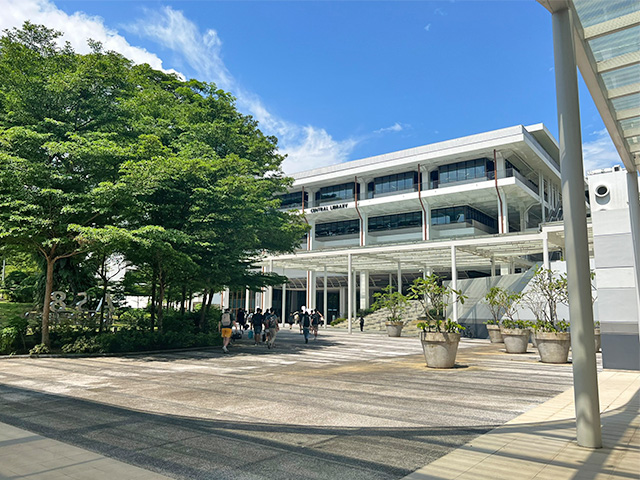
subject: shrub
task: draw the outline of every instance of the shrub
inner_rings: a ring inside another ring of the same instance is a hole
[[[336,319],[330,322],[330,324],[331,326],[335,326],[346,321],[348,319],[344,318],[339,317],[341,318],[336,318]]]
[[[76,339],[74,343],[66,344],[62,346],[62,353],[103,353],[102,347],[97,341],[96,337],[81,337]]]
[[[523,320],[504,319],[502,322],[502,327],[509,329],[525,329],[533,327],[533,323],[529,321]]]
[[[35,345],[31,350],[30,348],[29,354],[34,357],[36,357],[41,354],[49,354],[50,350],[48,346],[44,344],[37,344],[39,345]]]

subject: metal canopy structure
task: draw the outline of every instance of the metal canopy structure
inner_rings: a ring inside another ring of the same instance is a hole
[[[640,166],[640,3],[636,0],[537,0],[552,13],[565,6],[572,10],[576,60],[578,67],[625,167],[630,172],[638,171]]]
[[[451,239],[378,246],[368,246],[339,249],[299,252],[294,254],[263,258],[259,265],[301,270],[322,271],[326,268],[327,272],[345,274],[348,270],[348,256],[352,257],[352,268],[373,272],[395,272],[400,264],[404,271],[418,271],[427,267],[436,271],[451,271],[451,249],[456,248],[456,265],[459,270],[474,268],[489,268],[496,263],[510,263],[525,268],[534,265],[526,256],[544,253],[544,244],[546,238],[549,252],[564,249],[564,233],[562,224],[552,224],[544,227],[539,233],[518,233],[468,238]]]

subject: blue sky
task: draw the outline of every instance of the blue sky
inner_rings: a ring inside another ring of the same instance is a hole
[[[284,168],[289,173],[519,124],[543,123],[557,136],[553,51],[550,14],[534,0],[508,1],[409,1],[405,2],[327,1],[162,1],[100,1],[0,0],[0,29],[18,26],[26,19],[61,30],[81,53],[89,36],[137,61],[217,84],[237,96],[239,110],[257,117],[264,132],[278,136],[283,152],[289,155]],[[581,111],[586,170],[620,163],[587,90],[581,82]]]

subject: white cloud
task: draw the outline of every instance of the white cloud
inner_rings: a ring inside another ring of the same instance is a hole
[[[424,30],[428,32],[429,30],[430,32],[431,24],[430,22],[429,24],[427,24],[424,28]]]
[[[597,169],[605,168],[622,163],[621,159],[606,129],[603,129],[598,131],[594,131],[589,137],[594,139],[583,142],[583,159],[585,172]]]
[[[174,10],[170,7],[164,7],[156,11],[148,11],[143,20],[139,20],[126,28],[130,31],[150,39],[180,54],[200,78],[215,82],[220,87],[233,93],[236,98],[239,109],[252,115],[260,122],[260,128],[267,133],[276,135],[279,139],[282,153],[289,155],[282,166],[286,173],[290,173],[345,162],[359,140],[351,138],[341,141],[334,140],[325,129],[312,126],[302,126],[282,119],[272,114],[257,95],[242,88],[230,73],[221,57],[222,42],[215,30],[208,30],[204,35],[200,33],[196,25],[184,16],[183,12]]]
[[[282,153],[289,155],[282,168],[288,173],[345,162],[359,141],[351,138],[341,141],[334,140],[325,129],[312,126],[302,126],[274,116],[257,95],[242,88],[228,70],[221,56],[222,42],[216,31],[211,29],[201,33],[195,24],[184,16],[183,12],[163,7],[158,10],[146,10],[144,18],[126,26],[125,30],[145,37],[179,54],[197,75],[199,79],[216,83],[222,89],[229,91],[236,97],[240,111],[253,115],[260,123],[260,127],[265,133],[276,135],[279,139]],[[0,0],[0,29],[19,27],[27,20],[63,32],[62,41],[69,41],[78,53],[88,53],[87,39],[91,38],[103,43],[106,49],[117,51],[136,63],[147,63],[154,68],[177,73],[163,68],[162,59],[143,48],[134,46],[115,30],[106,26],[102,18],[78,12],[70,15],[57,8],[51,0]]]
[[[376,130],[372,133],[377,134],[382,134],[392,132],[398,132],[403,130],[404,126],[396,122],[394,125]]]
[[[77,52],[87,54],[90,50],[87,44],[89,38],[102,42],[106,50],[115,50],[138,64],[147,63],[153,68],[178,73],[163,68],[161,58],[143,48],[130,45],[124,37],[119,35],[117,31],[104,25],[103,21],[100,17],[90,16],[80,12],[70,15],[59,9],[49,0],[23,0],[19,1],[7,0],[0,0],[0,30],[9,29],[20,26],[27,20],[37,24],[43,24],[50,28],[63,32],[62,42],[69,41]]]

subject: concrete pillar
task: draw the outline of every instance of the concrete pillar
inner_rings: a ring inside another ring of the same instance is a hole
[[[353,282],[352,267],[353,269],[352,260],[352,256],[350,253],[347,255],[348,259],[347,264],[348,294],[347,320],[348,322],[348,332],[352,334],[352,326],[353,302],[353,295],[354,287]]]
[[[362,219],[361,223],[360,246],[365,246],[369,244],[368,225],[368,215],[365,213],[361,212]]]
[[[508,203],[507,198],[502,188],[499,188],[500,194],[497,200],[498,224],[498,229],[499,233],[508,233],[509,231]]]
[[[323,285],[323,311],[322,311],[324,318],[324,328],[328,327],[327,326],[328,316],[328,281],[327,268],[325,264],[324,268]]]
[[[360,309],[363,310],[367,309],[369,306],[369,271],[360,271]]]
[[[273,306],[273,286],[269,286],[268,288],[267,286],[267,298],[266,307],[268,308],[272,308]],[[273,273],[273,259],[269,259],[269,273]]]
[[[398,262],[397,267],[397,291],[402,294],[402,287],[403,289],[402,280],[402,273],[401,262]]]
[[[354,269],[352,274],[353,282],[353,316],[355,320],[355,316],[356,318],[358,308],[357,305],[358,305],[357,298],[357,274],[355,268]]]
[[[626,175],[629,211],[632,243],[633,243],[635,267],[637,297],[640,303],[640,208],[639,199],[638,174],[636,171],[632,172],[627,171]],[[639,340],[640,338],[640,327],[639,329]],[[640,305],[638,310],[640,312]]]
[[[527,211],[525,207],[521,207],[519,210],[520,222],[520,231],[523,232],[526,230],[526,213]]]
[[[548,234],[545,232],[542,243],[543,245],[543,268],[547,269],[548,271],[550,268],[550,261],[548,243]]]
[[[393,274],[391,273],[389,273],[388,278],[388,285],[393,285]]]
[[[540,201],[541,209],[541,213],[542,223],[546,223],[546,210],[545,206],[546,204],[544,196],[544,187],[545,181],[542,172],[539,172],[539,187],[538,185],[539,192],[538,190]]]
[[[282,293],[281,314],[281,320],[283,328],[285,324],[288,317],[287,312],[286,295],[287,291],[286,288],[287,284],[283,282],[282,287]]]
[[[457,276],[456,253],[456,248],[453,244],[451,247],[451,278],[452,276],[451,285],[451,289],[457,290]],[[452,298],[452,304],[453,311],[452,313],[453,321],[457,322],[459,317],[458,316],[458,302],[454,300],[456,300],[456,296],[454,293],[454,298]]]
[[[348,295],[347,288],[345,287],[340,287],[339,292],[339,316],[344,317],[348,316],[347,315],[347,303]]]
[[[247,289],[245,291],[245,311],[248,312],[250,311],[250,291],[251,290]]]
[[[317,273],[314,271],[310,271],[310,284],[309,295],[308,308],[315,309],[317,305]]]
[[[423,221],[422,237],[423,241],[427,241],[431,239],[431,208],[428,203],[423,200],[424,208],[422,219]]]
[[[313,250],[314,246],[315,234],[315,220],[310,220],[312,221],[308,221],[308,222],[311,227],[311,228],[308,233],[307,238],[307,250],[309,251]]]
[[[495,259],[492,255],[491,260],[491,277],[495,277],[496,275],[496,264]]]
[[[223,309],[231,307],[230,306],[230,292],[229,288],[225,288],[223,292],[222,293],[222,307]]]
[[[567,269],[569,309],[571,325],[572,358],[576,420],[577,441],[580,446],[592,448],[602,448],[602,443],[594,336],[594,323],[592,306],[584,183],[578,86],[571,14],[567,6],[562,6],[552,14],[557,106],[558,110],[559,141],[563,207],[565,230],[565,257]]]

